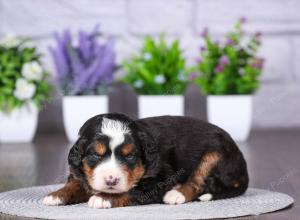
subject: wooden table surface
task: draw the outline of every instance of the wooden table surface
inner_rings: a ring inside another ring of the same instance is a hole
[[[236,219],[277,220],[300,220],[300,130],[271,130],[253,131],[248,141],[244,143],[238,143],[243,152],[248,163],[248,167],[250,176],[250,186],[264,189],[268,189],[289,194],[295,199],[295,204],[291,207],[282,211],[253,217],[235,218]],[[67,165],[66,160],[68,151],[71,146],[67,141],[63,135],[51,134],[41,135],[31,144],[0,144],[0,192],[24,187],[48,184],[52,184],[64,182],[66,178]],[[0,214],[0,219],[27,219],[29,218],[14,217]]]

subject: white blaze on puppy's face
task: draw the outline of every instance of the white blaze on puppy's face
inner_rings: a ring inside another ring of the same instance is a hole
[[[109,193],[119,193],[128,191],[127,180],[127,176],[123,173],[121,168],[119,164],[114,155],[113,153],[110,158],[105,161],[101,163],[94,169],[93,174],[93,180],[91,184],[93,189],[99,191]],[[112,181],[117,181],[117,185],[111,186],[107,185],[107,181],[109,181],[111,176]]]
[[[119,193],[128,191],[127,176],[122,169],[115,155],[115,151],[116,147],[123,143],[125,139],[125,134],[130,132],[129,128],[123,123],[119,121],[114,120],[105,118],[103,118],[101,130],[102,133],[110,138],[109,147],[112,153],[109,158],[105,159],[106,160],[96,166],[93,172],[93,179],[91,183],[92,188],[95,190],[108,193]]]

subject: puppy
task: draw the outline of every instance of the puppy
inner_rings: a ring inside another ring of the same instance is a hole
[[[246,163],[241,152],[228,133],[216,126],[190,117],[166,116],[148,118],[137,120],[133,120],[122,114],[110,113],[95,116],[87,121],[79,131],[79,138],[69,152],[68,160],[70,168],[70,175],[64,187],[50,194],[42,200],[45,205],[64,205],[84,202],[88,202],[88,206],[92,208],[107,208],[158,203],[179,204],[197,200],[206,201],[233,197],[243,194],[248,186],[248,176]]]

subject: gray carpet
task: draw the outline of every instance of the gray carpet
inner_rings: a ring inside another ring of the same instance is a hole
[[[205,202],[195,202],[179,205],[164,205],[160,204],[152,205],[120,208],[104,209],[96,209],[88,208],[86,204],[81,204],[66,206],[46,206],[42,205],[42,200],[45,195],[61,186],[62,185],[52,185],[28,188],[8,192],[0,193],[0,212],[7,214],[26,217],[30,217],[52,219],[71,219],[76,220],[80,219],[84,220],[107,219],[151,219],[209,219],[248,216],[271,212],[285,208],[294,202],[293,198],[285,194],[258,189],[251,188],[242,196],[230,199]]]

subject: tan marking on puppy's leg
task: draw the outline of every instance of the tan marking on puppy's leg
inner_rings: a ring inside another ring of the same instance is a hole
[[[203,156],[200,163],[194,172],[183,185],[179,188],[177,190],[183,194],[185,198],[185,202],[187,202],[193,200],[197,195],[203,191],[204,183],[205,185],[205,180],[212,170],[217,164],[221,157],[219,153],[215,152],[211,152],[203,155]]]
[[[119,197],[118,198],[114,198],[112,201],[113,205],[113,207],[123,207],[132,205],[132,199],[129,195],[128,193],[125,193],[123,194]]]
[[[178,184],[176,185],[171,189],[178,189],[183,185],[180,184]]]
[[[236,181],[236,182],[233,183],[233,187],[238,188],[240,185],[240,183]]]
[[[100,193],[96,195],[100,197],[104,200],[109,201],[111,203],[112,207],[123,207],[132,205],[132,199],[128,193],[127,192],[125,193],[120,194],[116,194]]]
[[[79,180],[77,180],[73,178],[71,178],[65,185],[64,187],[56,191],[51,193],[43,199],[43,204],[48,205],[63,205],[76,203],[85,202],[88,200],[89,196],[88,194],[82,186],[82,185]]]

